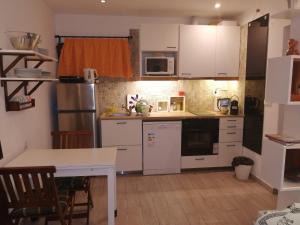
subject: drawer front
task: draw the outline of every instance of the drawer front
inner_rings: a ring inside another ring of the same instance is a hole
[[[117,157],[116,164],[117,170],[118,172],[125,171],[141,171],[142,169],[142,147],[141,145],[139,146],[116,146],[117,148]]]
[[[102,120],[101,123],[101,139],[102,147],[118,146],[127,145],[142,145],[142,121],[140,120]]]
[[[243,130],[239,129],[240,130],[232,129],[229,129],[225,130],[219,130],[219,143],[226,142],[241,142],[243,138]]]
[[[185,156],[181,157],[181,167],[182,169],[195,168],[201,168],[214,167],[218,167],[218,155],[213,155],[209,156]]]
[[[228,117],[230,118],[226,117],[228,118],[220,118],[220,124],[219,129],[243,129],[243,118],[241,117]]]
[[[230,143],[219,143],[219,166],[224,167],[232,166],[231,165],[231,163],[234,157],[235,157],[242,154],[242,143],[240,142],[234,142]]]

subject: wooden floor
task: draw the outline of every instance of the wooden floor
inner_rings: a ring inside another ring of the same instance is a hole
[[[275,208],[276,197],[255,181],[251,180],[246,182],[242,182],[235,179],[232,172],[191,172],[174,175],[152,176],[141,176],[137,175],[125,176],[121,176],[117,178],[117,186],[118,216],[116,220],[116,225],[251,225],[255,219],[259,210]],[[95,206],[91,213],[90,222],[91,225],[106,225],[107,221],[106,178],[96,178],[93,182],[93,196]],[[73,225],[85,224],[82,220],[74,220]]]

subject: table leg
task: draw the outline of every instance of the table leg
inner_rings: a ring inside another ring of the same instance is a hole
[[[115,225],[115,218],[116,200],[116,174],[114,170],[113,170],[109,172],[108,177],[108,214],[108,225]]]

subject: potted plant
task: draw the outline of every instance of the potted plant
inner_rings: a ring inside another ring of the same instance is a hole
[[[253,165],[254,165],[254,161],[251,159],[247,157],[243,156],[238,156],[234,158],[232,162],[232,165],[235,169],[235,174],[237,178],[237,179],[242,180],[246,180],[248,179]]]

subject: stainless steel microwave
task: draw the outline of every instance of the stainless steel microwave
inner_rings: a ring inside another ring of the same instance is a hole
[[[175,61],[174,57],[145,57],[145,74],[148,75],[174,75],[175,71]]]

